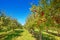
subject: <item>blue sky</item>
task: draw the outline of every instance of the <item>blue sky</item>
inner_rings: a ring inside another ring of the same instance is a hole
[[[30,12],[29,8],[31,8],[31,4],[30,6],[31,3],[37,4],[38,2],[38,0],[0,0],[0,10],[4,10],[6,13],[6,15],[13,17],[11,18],[16,18],[18,21],[19,22],[23,25],[24,24],[27,17]]]

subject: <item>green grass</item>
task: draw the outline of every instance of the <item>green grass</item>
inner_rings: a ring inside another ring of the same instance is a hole
[[[3,40],[35,40],[37,39],[33,37],[32,34],[31,34],[25,29],[15,29],[14,31],[12,30],[5,32],[0,32],[0,35],[5,35],[5,37],[3,37]],[[50,34],[44,31],[43,33],[42,31],[42,39],[45,40],[60,40],[60,37]],[[1,37],[0,40],[2,40]],[[54,33],[55,33],[55,32],[54,31]]]
[[[19,30],[13,30],[15,31],[11,30],[6,32],[2,31],[4,32],[0,32],[0,37],[1,35],[0,39],[3,40],[13,40],[11,39],[18,36],[22,36],[19,34],[23,32],[23,30],[21,29]]]
[[[32,36],[25,28],[24,31],[21,35],[23,36],[19,36],[15,38],[12,39],[14,40],[35,40],[34,36],[33,38]]]
[[[43,36],[43,39],[46,40],[60,40],[60,37],[54,35],[44,32],[42,32]],[[54,33],[55,33],[55,32],[54,31]]]

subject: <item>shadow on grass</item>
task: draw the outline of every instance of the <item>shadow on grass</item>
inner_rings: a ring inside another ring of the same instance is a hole
[[[17,31],[19,30],[16,30],[10,34],[7,34],[7,37],[3,40],[13,40],[11,39],[19,36],[23,36],[20,34],[24,31],[23,30]]]
[[[42,40],[56,40],[54,36],[49,35],[45,34],[42,35]]]
[[[42,33],[42,40],[56,40],[55,37],[55,36],[50,35]],[[36,40],[40,40],[40,36],[39,35],[41,34],[37,33],[39,34],[35,33],[33,37],[37,38],[36,39]]]

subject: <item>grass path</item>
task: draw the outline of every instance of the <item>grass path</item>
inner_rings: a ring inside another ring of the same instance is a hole
[[[14,40],[37,40],[33,37],[32,36],[25,28],[24,31],[21,35],[23,36],[18,36],[18,37],[11,39]]]

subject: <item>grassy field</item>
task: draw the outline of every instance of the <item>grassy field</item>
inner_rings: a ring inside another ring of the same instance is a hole
[[[0,40],[35,40],[37,39],[33,37],[31,33],[30,33],[25,29],[19,30],[21,29],[17,29],[13,30],[15,31],[11,30],[7,32],[0,32]],[[60,40],[60,37],[50,34],[44,31],[42,33],[42,39],[45,40]],[[54,33],[56,33],[55,31]]]

